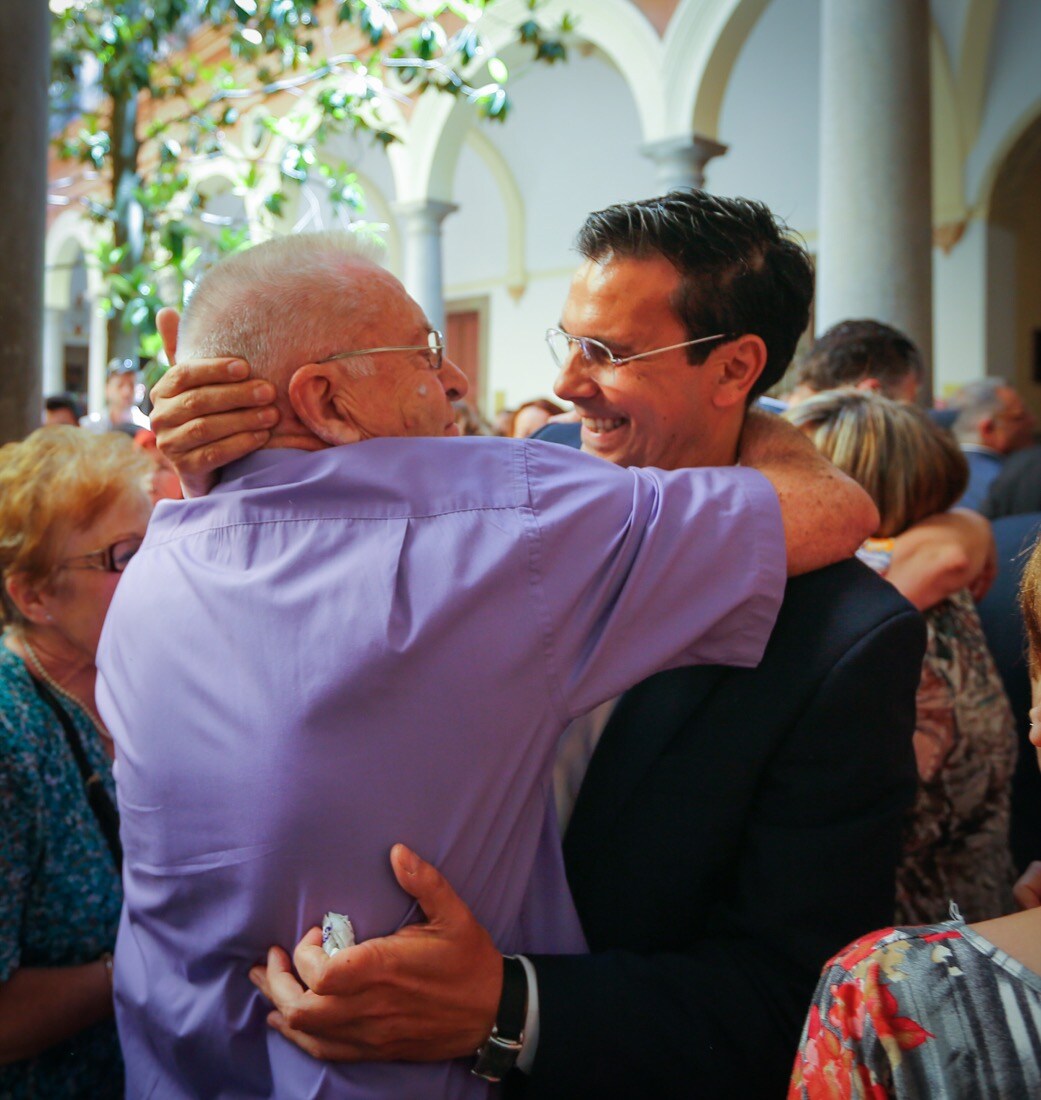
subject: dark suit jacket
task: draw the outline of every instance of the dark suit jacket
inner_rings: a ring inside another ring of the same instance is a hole
[[[912,747],[916,692],[925,643],[924,621],[893,588],[855,560],[792,580],[763,662],[757,669],[684,668],[655,675],[623,696],[596,749],[564,841],[568,878],[591,950],[590,956],[536,956],[541,1030],[533,1072],[525,1087],[513,1073],[510,1093],[535,1098],[783,1097],[804,1017],[822,965],[833,952],[858,935],[891,923],[902,820],[917,784]]]
[[[1019,740],[1019,754],[1012,783],[1010,845],[1017,870],[1022,872],[1032,860],[1041,858],[1041,777],[1036,750],[1029,741],[1031,690],[1026,658],[1027,648],[1026,632],[1019,606],[1018,592],[1023,571],[1031,549],[1041,530],[1041,511],[1002,516],[992,523],[998,554],[998,574],[990,590],[977,607],[987,641],[1011,703]]]

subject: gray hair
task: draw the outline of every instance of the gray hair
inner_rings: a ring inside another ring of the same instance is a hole
[[[203,276],[192,293],[181,322],[178,341],[178,358],[240,357],[249,363],[252,375],[281,382],[291,370],[342,351],[343,330],[372,321],[373,308],[366,291],[365,269],[378,267],[383,250],[370,239],[340,230],[276,237],[223,259]],[[356,375],[373,373],[373,360],[359,356],[342,361]],[[339,327],[330,323],[330,302],[333,297],[345,323]]]
[[[1008,383],[1004,379],[986,378],[965,384],[948,401],[948,408],[958,411],[958,415],[951,427],[951,431],[959,443],[973,444],[979,442],[979,426],[982,421],[1000,412],[1005,407],[999,391],[1008,388]]]

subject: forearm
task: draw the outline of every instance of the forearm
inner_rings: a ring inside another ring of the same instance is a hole
[[[908,600],[921,610],[931,607],[963,588],[970,586],[987,566],[993,551],[993,537],[989,522],[978,514],[961,509],[931,517],[909,529],[894,540],[892,558],[886,577]]]
[[[98,960],[84,965],[55,968],[19,968],[0,987],[0,1064],[7,1064],[36,1056],[48,1048],[109,1017],[113,1011],[111,976],[104,961]]]
[[[770,481],[778,495],[782,511],[789,575],[805,573],[851,556],[864,540],[876,530],[879,522],[877,510],[864,490],[820,455],[809,441],[796,429],[775,417],[750,413],[742,436],[739,455],[741,462],[758,470]]]

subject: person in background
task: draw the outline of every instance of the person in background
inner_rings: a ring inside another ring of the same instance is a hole
[[[133,444],[135,449],[148,457],[152,465],[152,473],[149,486],[149,494],[154,505],[163,499],[179,500],[184,498],[179,479],[173,465],[157,448],[155,433],[148,429],[138,429],[133,438]]]
[[[455,418],[460,435],[464,437],[475,436],[490,436],[494,434],[491,428],[478,411],[473,408],[466,399],[453,401],[453,407],[455,411]]]
[[[512,438],[528,438],[544,427],[552,417],[559,416],[565,412],[563,407],[550,400],[543,398],[539,398],[522,404],[513,413],[508,434]]]
[[[1041,906],[1041,863],[1034,863],[1020,881],[1016,898],[1025,911],[970,925],[958,915],[945,923],[909,928],[887,928],[862,937],[837,954],[825,967],[805,1023],[789,1089],[789,1100],[819,1100],[855,1096],[917,1100],[934,1097],[967,1100],[983,1097],[1031,1097],[1041,1095]],[[1021,593],[1022,613],[1027,629],[1034,696],[1030,736],[1041,764],[1041,544],[1036,544],[1024,572]]]
[[[73,395],[66,393],[47,396],[44,403],[43,426],[61,425],[78,426],[82,414],[79,402]]]
[[[817,339],[797,369],[795,386],[788,398],[789,406],[794,407],[817,393],[842,388],[873,391],[897,401],[915,402],[922,384],[924,369],[920,352],[911,339],[891,326],[868,318],[840,322],[830,328]]]
[[[964,507],[981,510],[992,484],[1004,467],[1009,456],[1030,446],[1034,441],[1036,422],[1018,393],[1005,380],[986,378],[963,385],[948,401],[948,408],[957,414],[950,429],[966,456],[969,468],[969,479],[965,494],[959,503]]]
[[[143,487],[149,465],[121,435],[90,433],[66,426],[38,429],[25,440],[0,448],[0,602],[5,630],[0,648],[0,1095],[7,1097],[122,1097],[122,1069],[112,1005],[112,957],[121,902],[110,741],[95,705],[95,655],[104,617],[122,572],[143,540],[151,506]]]
[[[990,485],[984,502],[980,508],[982,514],[992,520],[1034,512],[1041,512],[1041,446],[1034,445],[1018,451],[1007,457],[1000,470]]]
[[[501,437],[509,437],[512,422],[515,410],[508,408],[504,408],[496,412],[493,419],[493,435]]]
[[[968,586],[984,564],[967,557],[947,571],[945,598],[922,604],[928,629],[928,643],[918,692],[915,747],[920,787],[905,841],[904,856],[897,873],[897,921],[911,923],[942,919],[953,899],[975,920],[999,916],[1011,909],[1013,873],[1009,844],[1010,783],[1018,748],[1010,705],[987,645]],[[868,392],[841,390],[819,395],[785,413],[786,418],[807,433],[821,452],[866,489],[878,507],[882,523],[863,551],[865,560],[885,576],[893,538],[919,522],[946,512],[959,497],[967,480],[966,462],[951,437],[918,408]]]
[[[100,413],[93,413],[81,418],[80,425],[96,433],[123,429],[133,438],[135,428],[149,428],[149,420],[136,404],[138,377],[137,365],[131,359],[112,359],[109,364],[106,376],[105,393],[105,410]]]

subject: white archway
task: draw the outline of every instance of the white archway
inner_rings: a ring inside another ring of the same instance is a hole
[[[756,22],[770,0],[681,0],[667,28],[664,40],[664,82],[668,114],[666,124],[668,134],[690,134],[692,129],[699,136],[718,140],[719,119],[723,100],[730,77],[738,56]]]
[[[662,77],[662,44],[655,29],[637,7],[626,0],[552,0],[537,13],[548,24],[568,12],[576,18],[576,34],[602,51],[623,77],[636,106],[644,142],[658,140],[669,135],[666,126],[665,92]],[[419,100],[407,125],[403,147],[388,149],[394,171],[399,201],[451,200],[456,163],[467,131],[476,114],[466,101],[428,94]],[[510,0],[495,9],[495,20],[485,29],[489,43],[509,67],[528,61],[530,52],[526,47],[512,45],[515,21],[530,14],[520,0]],[[469,78],[481,80],[479,67]]]

